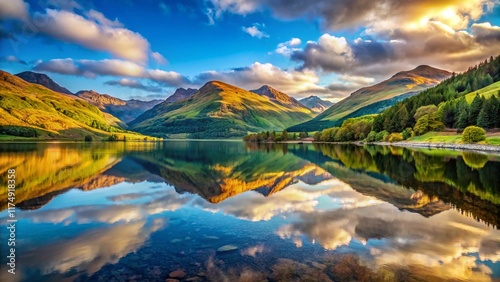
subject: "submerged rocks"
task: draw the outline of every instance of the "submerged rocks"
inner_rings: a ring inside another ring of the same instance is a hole
[[[238,247],[233,245],[226,245],[224,246],[223,246],[217,249],[217,252],[220,253],[233,251],[238,250]]]
[[[183,270],[179,269],[174,271],[173,271],[169,273],[169,277],[171,278],[180,279],[184,278],[186,275],[186,274]]]

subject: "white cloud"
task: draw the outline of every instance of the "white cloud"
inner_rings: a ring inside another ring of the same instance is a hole
[[[117,19],[113,20],[110,20],[105,17],[102,13],[92,9],[88,12],[86,14],[88,18],[89,19],[94,20],[96,23],[101,24],[105,26],[114,27],[122,27],[123,25]]]
[[[284,42],[278,44],[277,48],[275,51],[275,53],[285,56],[290,56],[293,52],[302,50],[299,48],[295,48],[295,46],[297,46],[301,44],[302,43],[300,39],[298,38],[293,38],[288,41]]]
[[[40,31],[50,36],[65,42],[77,44],[93,50],[99,50],[108,52],[117,57],[139,62],[146,62],[149,50],[149,42],[138,33],[120,27],[116,27],[117,22],[106,19],[101,13],[95,12],[91,12],[91,18],[87,18],[71,12],[47,9],[45,14],[37,13],[33,16],[43,20],[45,24],[37,26]]]
[[[189,84],[189,79],[176,72],[156,69],[148,69],[136,63],[127,61],[113,59],[97,60],[74,60],[70,58],[65,59],[55,59],[37,63],[34,67],[35,70],[44,71],[69,75],[77,75],[89,77],[104,76],[130,77],[139,78],[144,78],[167,86],[171,86],[175,87],[183,85]]]
[[[264,63],[256,62],[248,67],[235,69],[226,72],[210,71],[199,74],[194,80],[195,83],[200,84],[212,80],[219,80],[242,87],[246,89],[255,89],[265,84],[276,88],[283,92],[297,96],[304,96],[315,93],[323,93],[328,90],[318,85],[319,81],[319,77],[314,71],[306,70],[301,71],[293,70],[285,70],[273,65],[269,63]]]
[[[158,52],[152,52],[151,55],[152,58],[157,64],[164,65],[168,63],[167,59],[161,54]]]
[[[247,27],[242,27],[242,30],[247,33],[253,37],[256,37],[260,39],[269,37],[269,35],[260,30],[259,29],[257,25],[253,25],[255,26]]]
[[[22,0],[4,0],[0,1],[0,18],[5,19],[13,18],[18,19],[26,20],[29,16],[28,11],[29,8],[27,4]]]

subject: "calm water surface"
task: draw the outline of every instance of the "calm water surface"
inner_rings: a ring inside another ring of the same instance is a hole
[[[16,205],[17,228],[16,233],[16,275],[7,274],[7,231],[2,227],[0,281],[164,281],[171,275],[182,281],[496,281],[500,278],[500,156],[465,152],[437,150],[413,150],[391,147],[336,146],[323,144],[256,145],[239,142],[219,142],[172,141],[161,143],[92,143],[0,144],[0,219],[7,226],[7,170],[14,167],[17,176]]]

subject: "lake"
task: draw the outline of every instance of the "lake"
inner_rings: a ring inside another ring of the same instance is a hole
[[[500,279],[500,156],[469,152],[391,147],[319,144],[255,144],[226,141],[168,141],[156,143],[46,143],[0,144],[0,217],[5,225],[9,216],[7,186],[9,169],[15,169],[16,275],[9,274],[6,262],[8,232],[4,226],[1,230],[1,281],[177,281],[247,281],[488,281]]]

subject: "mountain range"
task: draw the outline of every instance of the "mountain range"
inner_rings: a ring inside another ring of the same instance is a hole
[[[54,94],[52,99],[59,100],[59,95],[65,96],[60,101],[71,100],[88,103],[96,108],[85,104],[84,108],[91,109],[91,113],[79,112],[78,119],[92,128],[111,130],[111,126],[120,130],[126,129],[163,138],[236,138],[251,132],[288,130],[292,132],[305,131],[314,131],[342,124],[345,119],[368,114],[378,113],[396,103],[436,84],[452,74],[446,71],[423,65],[412,70],[400,72],[390,78],[375,85],[359,89],[343,100],[335,104],[315,96],[310,96],[299,101],[282,92],[267,85],[250,91],[219,81],[209,81],[201,89],[179,88],[165,100],[142,101],[133,99],[125,100],[91,90],[82,90],[74,94],[51,79],[47,75],[28,71],[15,75],[29,83],[23,84],[4,71],[2,85],[4,94],[12,98],[11,105],[6,105],[5,97],[0,107],[10,113],[3,126],[9,125],[35,127],[36,131],[46,128],[54,134],[53,128],[58,128],[59,135],[63,127],[80,128],[67,125],[56,126],[57,121],[32,115],[26,117],[28,110],[21,110],[23,103],[12,101],[27,98],[19,97],[19,93],[30,92],[35,95],[49,91]],[[74,109],[52,106],[58,111],[73,116]],[[38,104],[29,104],[35,110],[49,110]],[[12,114],[13,109],[22,112]]]
[[[187,99],[172,103],[166,101],[145,112],[130,124],[132,130],[159,137],[178,138],[221,138],[240,137],[250,132],[269,130],[281,130],[296,123],[310,119],[314,116],[312,111],[284,94],[267,86],[261,89],[262,94],[251,92],[241,88],[218,81],[209,81],[192,96]]]
[[[288,129],[290,131],[314,131],[336,126],[340,126],[345,119],[349,118],[378,113],[402,100],[417,94],[421,91],[436,85],[445,79],[451,76],[450,72],[425,65],[421,65],[412,70],[399,72],[390,78],[372,86],[362,88],[354,92],[348,97],[335,104],[311,120],[305,123],[296,125]]]
[[[111,96],[107,94],[101,94],[92,90],[83,90],[76,93],[75,95],[85,100],[91,104],[97,107],[103,111],[109,113],[118,118],[125,123],[131,122],[141,114],[147,110],[162,102],[162,100],[158,100],[144,101],[132,99],[133,100],[124,100],[117,98]]]

